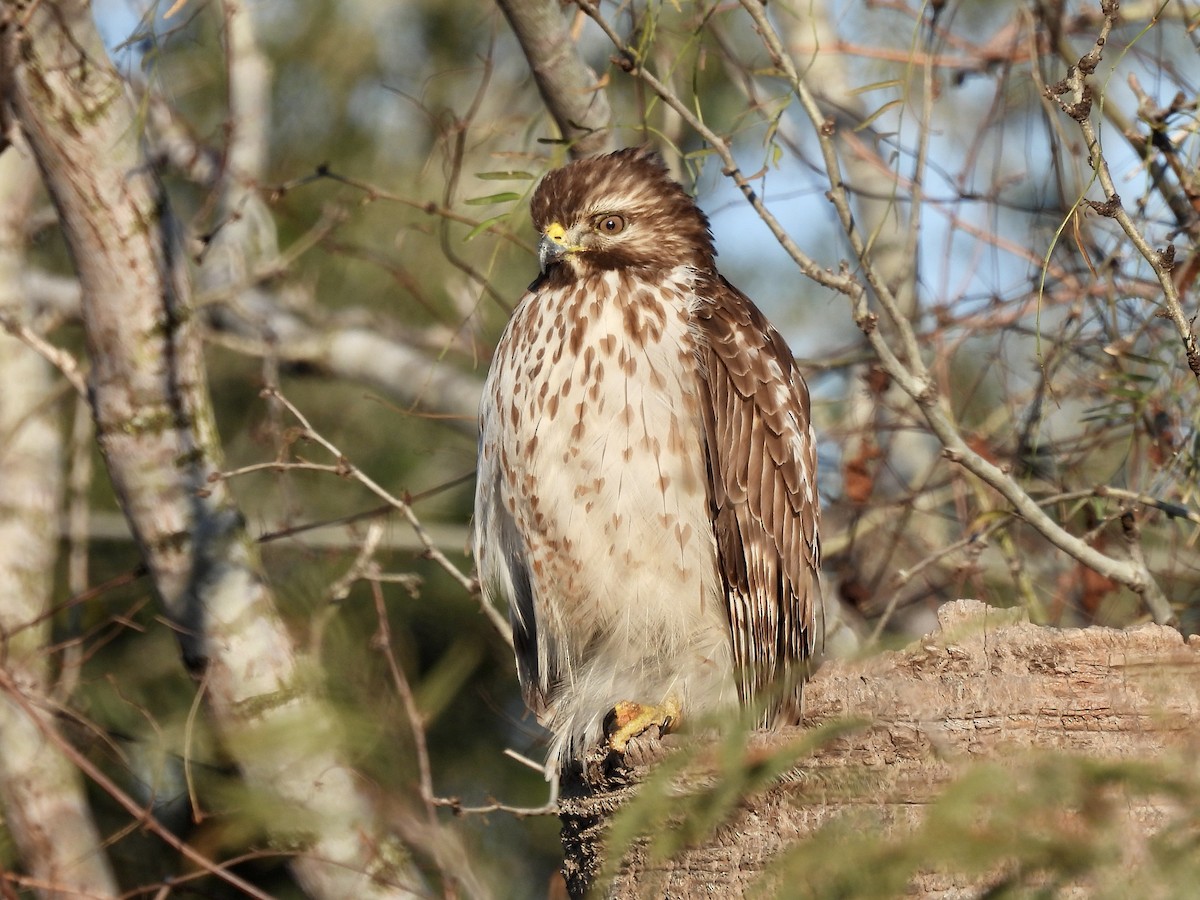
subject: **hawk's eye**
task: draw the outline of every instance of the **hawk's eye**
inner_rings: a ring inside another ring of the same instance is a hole
[[[618,215],[611,215],[598,217],[595,222],[595,229],[605,235],[614,235],[620,233],[624,229],[626,224],[624,218]]]

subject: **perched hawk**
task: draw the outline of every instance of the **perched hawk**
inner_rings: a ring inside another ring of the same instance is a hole
[[[801,684],[820,622],[818,500],[808,391],[784,341],[750,300],[718,274],[708,220],[656,156],[637,148],[572,163],[544,177],[531,201],[542,273],[523,297],[497,347],[482,399],[473,551],[486,598],[504,600],[510,609],[518,672],[526,703],[552,733],[551,767],[604,739],[606,722],[617,721],[609,742],[617,749],[648,724],[702,715],[740,702],[764,708],[764,724],[785,722],[798,716]]]

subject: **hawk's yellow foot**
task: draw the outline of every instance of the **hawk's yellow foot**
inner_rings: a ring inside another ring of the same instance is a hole
[[[647,705],[632,701],[619,701],[612,710],[612,724],[613,730],[608,739],[608,745],[613,750],[624,753],[629,742],[652,726],[657,725],[662,733],[666,733],[680,718],[681,709],[679,701],[673,695],[657,706]]]

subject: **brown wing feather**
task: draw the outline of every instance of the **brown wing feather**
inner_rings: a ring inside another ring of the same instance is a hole
[[[799,686],[817,639],[819,597],[819,552],[815,446],[811,429],[809,394],[784,341],[749,299],[718,275],[698,285],[699,302],[695,317],[699,359],[707,394],[704,410],[712,511],[720,568],[725,585],[739,693],[743,702],[768,701],[767,718],[772,721],[798,715]],[[783,685],[783,696],[769,693]]]

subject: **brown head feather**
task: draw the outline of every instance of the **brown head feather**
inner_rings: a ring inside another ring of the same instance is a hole
[[[535,192],[530,206],[534,226],[542,233],[555,222],[577,238],[581,249],[574,253],[574,266],[558,265],[552,277],[569,278],[576,274],[623,268],[669,268],[684,263],[702,271],[713,271],[715,254],[708,220],[681,186],[672,179],[660,156],[644,148],[628,148],[611,154],[577,161],[546,175]],[[619,215],[625,222],[624,230],[612,236],[597,232],[593,223],[601,216]]]

